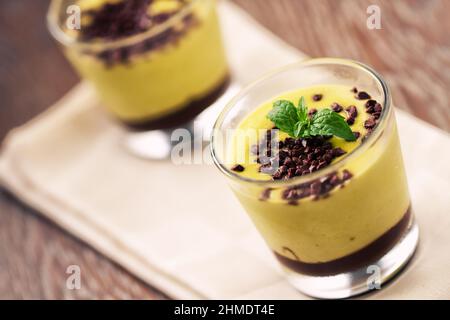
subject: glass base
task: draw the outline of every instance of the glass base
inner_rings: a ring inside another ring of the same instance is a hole
[[[172,148],[180,142],[172,140],[172,132],[176,129],[185,129],[190,132],[192,139],[189,143],[194,144],[196,138],[204,142],[208,142],[212,131],[213,125],[219,114],[232,97],[240,90],[240,86],[235,83],[231,83],[223,94],[210,106],[201,113],[194,119],[185,123],[181,128],[177,128],[161,130],[155,130],[136,132],[128,132],[125,139],[124,144],[126,150],[137,157],[149,160],[165,160],[170,159]],[[200,136],[194,136],[198,132]]]
[[[150,130],[152,131],[136,132],[131,132],[127,133],[124,143],[125,149],[133,155],[146,160],[166,160],[170,158],[173,147],[178,143],[171,140],[172,130]],[[194,124],[191,122],[183,126],[187,131],[192,132],[191,126]]]
[[[319,277],[303,275],[284,268],[287,275],[287,279],[296,289],[309,296],[317,298],[334,299],[348,298],[357,295],[374,290],[381,289],[384,284],[401,271],[413,255],[417,246],[419,238],[419,229],[415,221],[414,221],[400,241],[387,253],[377,261],[365,267],[351,272],[325,277]]]

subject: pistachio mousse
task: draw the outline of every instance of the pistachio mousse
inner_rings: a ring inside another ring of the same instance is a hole
[[[237,175],[250,181],[280,181],[269,188],[262,188],[259,183],[251,187],[243,182],[234,191],[279,261],[288,269],[304,274],[318,276],[327,276],[351,271],[377,261],[395,245],[411,224],[410,202],[395,121],[390,127],[378,128],[384,107],[367,92],[341,85],[326,85],[299,89],[279,96],[257,107],[238,125],[230,151],[231,159],[245,159],[240,162],[231,164],[230,169]],[[377,129],[383,130],[377,141],[358,154],[359,147],[368,142],[368,137]],[[249,131],[262,129],[263,133],[256,144],[246,137]],[[315,178],[307,178],[313,173]]]
[[[82,77],[90,81],[96,88],[108,109],[117,117],[131,128],[147,130],[174,127],[188,121],[215,101],[227,87],[229,78],[227,65],[222,44],[214,0],[80,0],[76,3],[81,7],[82,17],[80,30],[65,30],[66,34],[75,39],[75,45],[67,47],[66,53]]]

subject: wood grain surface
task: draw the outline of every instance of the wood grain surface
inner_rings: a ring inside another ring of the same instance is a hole
[[[371,65],[387,79],[392,88],[394,103],[399,107],[446,131],[450,131],[450,0],[233,0],[265,26],[286,41],[311,56],[332,56],[356,59]],[[79,240],[71,236],[33,210],[20,203],[6,191],[0,189],[0,299],[163,299],[168,297],[145,284]],[[45,14],[48,4],[47,0],[0,1],[0,140],[12,128],[35,116],[53,103],[74,85],[78,79],[49,36],[45,26]],[[80,265],[82,284],[81,290],[67,290],[66,285],[66,268],[73,264]],[[381,8],[382,30],[369,30],[366,25],[367,7],[373,3]]]

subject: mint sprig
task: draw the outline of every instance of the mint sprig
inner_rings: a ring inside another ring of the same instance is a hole
[[[302,96],[297,107],[291,101],[285,100],[278,100],[274,102],[273,109],[269,112],[267,116],[275,125],[278,129],[288,134],[294,138],[308,138],[312,136],[336,136],[344,139],[348,141],[355,141],[356,138],[344,117],[330,109],[322,109],[318,111],[310,118],[308,115],[308,109],[305,104],[305,100]]]

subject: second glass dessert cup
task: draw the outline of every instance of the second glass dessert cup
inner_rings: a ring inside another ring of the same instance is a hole
[[[390,93],[386,84],[376,72],[361,63],[339,59],[313,59],[285,67],[270,74],[250,85],[232,100],[219,117],[215,125],[211,143],[214,162],[223,174],[228,178],[230,186],[286,273],[288,281],[299,290],[311,296],[321,298],[345,298],[378,288],[396,274],[412,257],[418,242],[418,229],[413,216]],[[242,122],[260,106],[283,94],[311,86],[315,88],[326,87],[332,85],[362,88],[383,105],[377,126],[356,148],[343,158],[322,169],[305,175],[283,180],[260,180],[237,173],[244,167],[236,168],[236,159],[230,156],[242,151],[246,158],[250,150],[235,151],[236,145],[230,138]],[[315,196],[311,188],[327,184],[326,194]],[[294,203],[284,196],[290,192],[303,195]],[[340,183],[332,184],[329,180],[335,176]],[[344,177],[351,172],[351,179]]]
[[[224,94],[228,87],[230,79],[217,16],[215,0],[126,1],[52,0],[48,14],[48,24],[50,32],[61,45],[65,54],[82,78],[88,81],[93,85],[107,110],[130,130],[128,147],[144,156],[153,149],[167,149],[171,130],[181,126],[190,129],[191,121]],[[68,16],[67,9],[76,4],[80,8],[81,24],[79,29],[72,29],[67,26]]]

